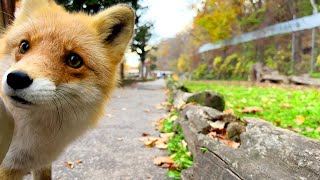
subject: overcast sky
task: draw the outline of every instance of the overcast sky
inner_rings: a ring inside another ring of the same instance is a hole
[[[193,3],[199,0],[144,0],[143,5],[149,6],[147,12],[143,14],[142,21],[149,21],[153,22],[154,26],[153,33],[152,43],[158,43],[161,39],[174,37],[178,33],[182,31],[188,27],[191,27],[193,18],[195,14],[191,7]],[[127,63],[130,65],[137,65],[138,61],[138,57],[130,53],[127,57]]]

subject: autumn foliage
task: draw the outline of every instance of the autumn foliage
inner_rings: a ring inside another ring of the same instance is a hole
[[[158,46],[158,50],[156,53],[158,60],[158,67],[161,69],[171,69],[194,79],[247,79],[252,63],[260,62],[272,69],[277,70],[283,74],[299,74],[308,73],[310,69],[311,49],[311,30],[307,30],[291,34],[287,34],[227,47],[201,54],[198,54],[198,50],[201,45],[210,42],[215,42],[248,32],[262,29],[271,25],[297,18],[312,15],[313,9],[309,0],[272,0],[268,1],[262,0],[205,0],[200,3],[194,4],[193,8],[197,13],[194,19],[192,27],[186,29],[174,38],[163,40]],[[320,70],[320,61],[316,59],[316,70]],[[319,59],[317,49],[315,55]],[[296,51],[292,54],[293,46]],[[294,35],[295,41],[291,41]],[[315,44],[319,43],[319,37]]]

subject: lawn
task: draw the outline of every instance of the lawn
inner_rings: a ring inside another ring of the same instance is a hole
[[[271,86],[269,87],[259,87],[247,85],[235,85],[225,84],[223,85],[216,81],[214,82],[199,82],[189,81],[184,83],[188,89],[193,92],[207,90],[213,90],[221,94],[225,97],[227,111],[234,111],[235,115],[239,117],[256,117],[261,118],[273,123],[274,125],[289,129],[311,138],[318,139],[320,140],[320,90],[310,88],[301,90],[297,88],[287,88]],[[248,107],[258,107],[264,109],[261,111],[256,113],[246,114],[242,113],[242,110]]]

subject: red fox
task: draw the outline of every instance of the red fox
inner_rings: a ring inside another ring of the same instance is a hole
[[[21,180],[26,173],[31,171],[35,179],[51,179],[51,164],[63,151],[65,147],[94,125],[103,114],[105,105],[117,83],[118,75],[118,67],[133,36],[134,22],[134,11],[128,5],[117,5],[91,16],[84,13],[69,13],[52,0],[23,0],[13,23],[4,33],[1,40],[0,55],[0,63],[8,66],[6,68],[2,65],[1,95],[7,108],[12,114],[14,121],[14,131],[10,147],[0,166],[0,180]]]

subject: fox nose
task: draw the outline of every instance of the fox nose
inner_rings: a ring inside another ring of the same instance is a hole
[[[14,72],[10,72],[7,76],[7,83],[11,88],[15,90],[19,89],[23,89],[28,87],[32,84],[33,80],[25,73],[21,71],[12,71]]]

